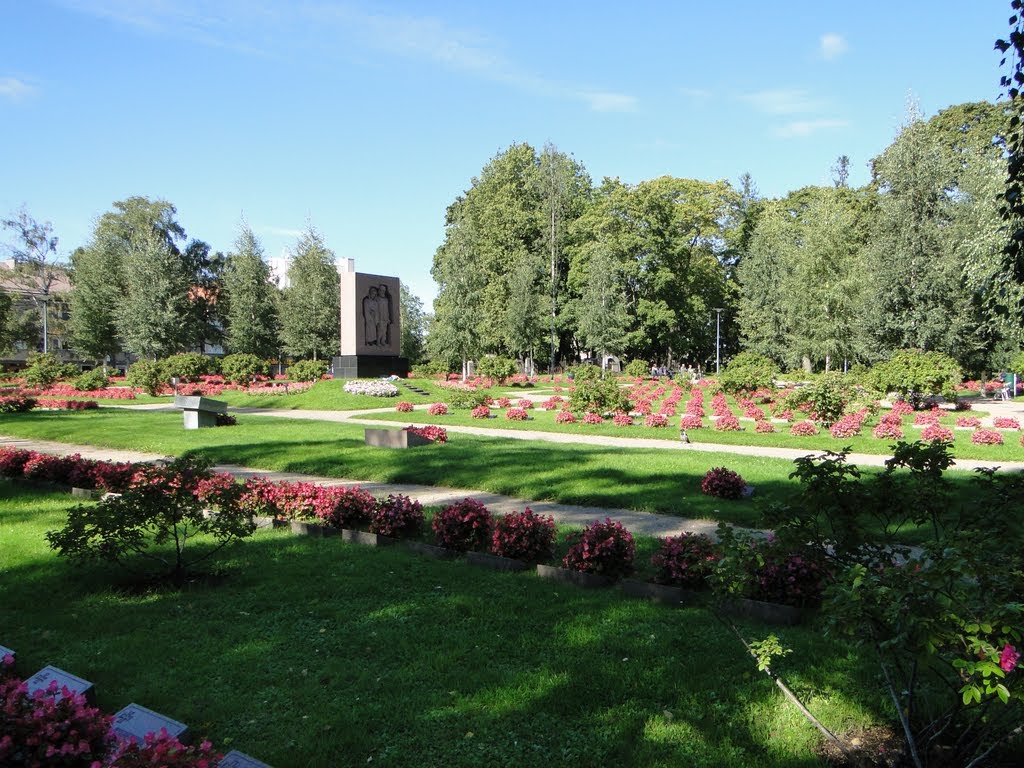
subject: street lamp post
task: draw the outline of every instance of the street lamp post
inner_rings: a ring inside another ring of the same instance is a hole
[[[724,308],[712,308],[717,313],[716,322],[716,375],[720,370],[720,340],[721,314]]]
[[[43,348],[42,350],[45,355],[48,351],[48,302],[49,296],[45,295],[38,297],[37,301],[42,305],[42,322]]]

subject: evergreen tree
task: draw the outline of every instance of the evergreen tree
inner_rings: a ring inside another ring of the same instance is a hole
[[[226,342],[229,352],[252,354],[264,359],[272,359],[279,349],[276,287],[270,282],[270,271],[263,259],[263,248],[249,226],[244,225],[235,242],[235,250],[228,256],[223,277],[223,285],[227,300],[227,319]]]
[[[339,351],[340,318],[340,278],[335,265],[335,254],[326,247],[320,234],[311,225],[299,240],[288,273],[289,287],[282,293],[281,336],[286,351],[297,359],[329,359]]]

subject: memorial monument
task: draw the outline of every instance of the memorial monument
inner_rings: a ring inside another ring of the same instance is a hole
[[[401,337],[400,316],[400,283],[399,278],[354,272],[354,260],[346,259],[340,272],[340,356],[333,359],[333,377],[338,378],[362,378],[394,375],[406,377],[409,371],[408,360],[400,356]]]

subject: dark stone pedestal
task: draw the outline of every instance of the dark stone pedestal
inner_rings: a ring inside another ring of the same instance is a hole
[[[346,355],[332,358],[333,378],[342,379],[367,378],[378,378],[394,375],[404,378],[408,377],[409,369],[408,358],[394,356]]]

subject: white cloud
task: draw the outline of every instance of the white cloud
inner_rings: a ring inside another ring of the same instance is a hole
[[[775,129],[775,135],[780,138],[804,138],[822,130],[829,130],[842,128],[849,125],[849,121],[838,119],[814,119],[816,120],[794,121]]]
[[[741,98],[752,105],[759,111],[764,113],[781,115],[814,112],[819,110],[824,105],[819,101],[814,99],[805,91],[801,89],[769,89],[747,94],[744,94]]]
[[[14,77],[4,77],[0,79],[0,97],[6,98],[13,101],[17,101],[30,95],[35,92],[35,88],[27,83]]]
[[[832,60],[842,55],[848,51],[849,47],[846,41],[841,35],[834,33],[827,33],[821,36],[819,43],[819,52],[822,58],[826,60]]]
[[[637,99],[632,96],[620,93],[597,91],[583,91],[577,95],[588,104],[591,110],[599,112],[631,112],[637,109]]]

